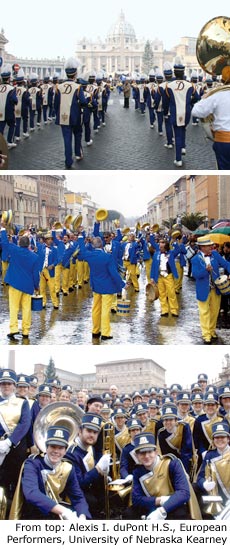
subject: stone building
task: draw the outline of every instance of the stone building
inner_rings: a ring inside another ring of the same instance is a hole
[[[165,369],[151,359],[138,358],[136,359],[131,359],[116,361],[112,361],[104,363],[96,364],[96,382],[95,389],[96,393],[101,393],[105,391],[108,391],[111,384],[115,384],[118,388],[118,393],[131,393],[135,390],[139,390],[151,387],[152,386],[163,387],[165,384]]]
[[[0,213],[3,211],[11,209],[12,211],[14,208],[14,177],[11,175],[4,175],[6,174],[0,172]]]

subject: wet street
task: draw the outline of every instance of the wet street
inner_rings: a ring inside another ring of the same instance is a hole
[[[92,133],[93,143],[92,147],[87,147],[84,138],[84,130],[82,142],[84,158],[81,162],[73,162],[72,170],[171,170],[175,169],[179,172],[184,169],[201,170],[216,170],[215,154],[212,149],[212,142],[204,137],[202,125],[194,126],[190,123],[187,128],[187,143],[186,156],[183,156],[183,166],[176,169],[174,164],[175,154],[174,148],[170,150],[164,147],[166,141],[165,128],[162,135],[158,135],[157,122],[152,130],[150,126],[148,109],[143,117],[139,110],[135,111],[133,99],[128,110],[123,108],[124,100],[115,90],[110,97],[108,109],[105,119],[105,126],[101,126],[98,134]],[[64,149],[61,128],[53,123],[35,130],[28,139],[22,139],[16,148],[9,151],[9,170],[65,170]]]
[[[187,277],[185,273],[182,292],[179,297],[180,309],[179,319],[168,316],[168,318],[160,318],[160,305],[159,300],[153,303],[148,301],[145,294],[146,281],[144,268],[142,268],[139,281],[140,285],[140,292],[136,294],[131,286],[128,292],[128,299],[130,299],[130,314],[127,318],[111,314],[113,340],[105,341],[92,340],[91,310],[92,304],[92,293],[88,284],[76,290],[65,297],[61,294],[59,310],[54,310],[51,302],[48,298],[47,308],[40,312],[32,312],[32,326],[29,340],[22,340],[21,336],[17,336],[17,341],[12,342],[8,340],[7,335],[9,331],[8,298],[8,287],[0,287],[1,318],[0,325],[0,343],[4,345],[51,345],[78,344],[111,345],[115,344],[150,345],[198,345],[203,344],[200,330],[197,303],[195,297],[195,282]],[[230,322],[227,329],[220,320],[217,331],[219,337],[216,345],[229,345],[229,334]]]

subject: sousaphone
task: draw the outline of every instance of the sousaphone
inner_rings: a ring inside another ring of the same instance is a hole
[[[197,60],[204,71],[210,74],[220,75],[223,69],[226,65],[230,65],[230,18],[222,16],[218,16],[208,21],[202,28],[197,39],[196,50]]]
[[[73,219],[72,215],[68,215],[65,217],[64,224],[66,228],[70,228],[70,227],[72,223]]]
[[[7,225],[10,225],[12,218],[13,215],[12,210],[7,210],[9,211],[3,211],[1,216],[1,220]]]
[[[73,219],[72,224],[72,225],[74,232],[80,225],[81,227],[82,223],[83,218],[81,214],[79,214]]]
[[[45,442],[47,438],[47,432],[50,426],[54,425],[57,426],[65,426],[70,432],[69,446],[71,445],[75,439],[79,431],[79,428],[84,412],[79,406],[73,403],[64,401],[57,401],[49,404],[42,408],[35,420],[34,424],[33,433],[35,445],[37,446],[40,451],[45,452],[46,448]]]

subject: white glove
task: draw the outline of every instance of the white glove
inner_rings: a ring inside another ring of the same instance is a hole
[[[0,442],[0,453],[7,454],[10,450],[10,448],[12,444],[9,438],[7,438],[1,441]]]
[[[160,520],[164,520],[167,516],[167,514],[164,508],[158,508],[152,512],[148,515],[146,519],[154,521]]]
[[[110,461],[111,457],[110,453],[103,455],[99,460],[96,465],[100,471],[102,471],[103,474],[108,474],[109,472]]]
[[[162,506],[166,503],[165,502],[171,497],[169,496],[161,496],[159,502],[161,507]]]
[[[216,485],[215,481],[205,481],[203,484],[203,488],[208,492],[210,492],[213,488],[214,490],[215,485]]]
[[[75,521],[77,517],[77,513],[76,512],[64,507],[63,505],[63,512],[61,514],[62,519],[64,520]]]
[[[124,480],[125,483],[128,483],[133,481],[133,476],[134,475],[130,474],[129,475],[128,474]]]

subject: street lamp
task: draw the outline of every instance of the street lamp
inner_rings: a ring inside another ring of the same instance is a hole
[[[23,209],[24,211],[23,204],[23,195],[24,195],[23,191],[19,191],[18,193],[19,201],[19,226],[20,224],[23,228],[24,226],[24,214]]]

